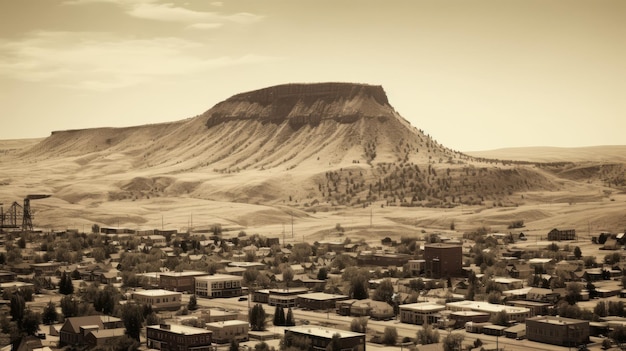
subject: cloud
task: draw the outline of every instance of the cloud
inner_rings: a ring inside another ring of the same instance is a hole
[[[261,20],[263,16],[245,12],[230,14],[224,14],[217,12],[198,11],[175,5],[174,3],[159,3],[155,0],[67,0],[62,4],[69,5],[83,5],[95,3],[110,3],[115,4],[123,8],[126,14],[133,17],[158,21],[192,23],[220,23],[231,22],[240,24],[253,23]],[[222,2],[212,2],[212,6],[221,6]]]
[[[219,1],[214,1],[216,2],[211,2],[211,5],[218,7],[219,7],[223,6],[223,2]]]
[[[252,64],[276,60],[278,58],[255,55],[246,55],[238,57],[224,56],[211,56],[202,44],[180,38],[155,38],[151,39],[117,38],[108,33],[77,32],[36,32],[19,41],[0,41],[0,74],[18,80],[44,83],[71,88],[95,90],[108,90],[161,80],[166,77],[196,74],[223,67]]]

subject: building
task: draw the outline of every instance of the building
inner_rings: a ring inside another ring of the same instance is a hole
[[[212,342],[223,344],[231,342],[234,338],[237,342],[248,341],[249,322],[240,320],[227,320],[229,321],[224,321],[208,323],[205,326],[206,329],[212,332]]]
[[[463,328],[469,322],[481,324],[479,323],[487,323],[490,318],[490,314],[484,312],[468,311],[457,311],[453,312],[449,315],[449,319],[454,322],[454,328]]]
[[[407,254],[395,253],[382,253],[362,252],[356,257],[357,265],[362,266],[371,266],[390,267],[388,266],[397,267],[401,267],[408,263],[412,256]]]
[[[575,229],[559,230],[555,228],[550,231],[547,236],[549,241],[571,240],[575,240],[576,234],[576,233]]]
[[[42,263],[34,263],[30,265],[36,275],[43,275],[50,276],[54,275],[61,265],[60,263],[56,262],[46,262]]]
[[[124,337],[126,334],[126,328],[116,328],[114,329],[100,329],[91,331],[85,335],[85,340],[86,344],[92,347],[109,345]]]
[[[166,351],[176,350],[177,351],[211,351],[212,332],[205,329],[175,324],[161,324],[146,327],[146,346],[151,349]]]
[[[589,321],[551,316],[540,316],[526,319],[526,333],[528,340],[570,347],[588,343],[590,330]]]
[[[531,313],[530,308],[509,306],[497,304],[493,304],[482,301],[469,301],[452,302],[447,303],[446,306],[450,311],[471,311],[488,313],[491,317],[503,311],[506,313],[509,321],[523,322],[527,318],[531,317]]]
[[[155,311],[168,310],[176,311],[181,307],[182,299],[182,295],[180,292],[176,292],[160,289],[137,291],[132,293],[132,298],[136,303],[141,304],[151,305]]]
[[[427,302],[420,303],[416,303],[401,305],[400,308],[400,322],[404,323],[421,325],[424,324],[433,324],[437,322],[437,316],[441,310],[442,311],[446,309],[446,307],[442,305],[429,303]]]
[[[436,243],[434,244],[428,244],[424,246],[424,256],[425,264],[424,271],[427,276],[433,278],[459,277],[463,275],[462,264],[462,245],[440,243]]]
[[[216,274],[212,275],[196,276],[195,281],[194,291],[197,296],[213,298],[222,297],[227,297],[240,296],[243,294],[242,289],[242,285],[243,277],[234,275],[220,274]]]
[[[163,272],[159,274],[159,288],[169,290],[175,291],[179,291],[194,292],[194,278],[207,275],[207,272],[195,271],[184,271],[182,272]]]
[[[417,276],[421,275],[424,271],[425,264],[425,260],[420,259],[417,259],[413,260],[409,260],[408,263],[408,269],[412,277],[413,276]]]
[[[339,335],[340,350],[345,351],[366,351],[366,345],[365,334],[317,326],[304,325],[289,328],[285,330],[285,342],[288,343],[290,342],[289,334],[296,336],[309,338],[310,342],[309,351],[322,351],[326,349],[334,335]]]
[[[336,304],[338,301],[347,300],[349,297],[345,295],[341,295],[329,294],[321,292],[311,293],[298,295],[296,302],[297,306],[304,309],[317,310],[326,310],[335,309]]]
[[[296,305],[297,296],[299,295],[308,293],[309,289],[301,287],[295,287],[297,288],[283,289],[271,289],[267,290],[268,294],[267,303],[271,306],[279,306],[284,308],[295,307]]]
[[[121,319],[109,316],[101,316],[95,315],[93,316],[87,316],[66,318],[59,332],[59,339],[60,345],[85,345],[87,335],[93,331],[108,329],[124,328],[124,326]]]

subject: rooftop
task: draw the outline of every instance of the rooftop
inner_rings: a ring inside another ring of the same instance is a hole
[[[341,330],[337,329],[329,328],[318,326],[297,326],[285,329],[285,332],[292,331],[297,333],[306,334],[319,337],[331,339],[334,334],[339,334],[340,338],[344,338],[364,336],[364,334],[355,332]]]
[[[328,293],[319,292],[315,292],[317,293],[302,294],[297,296],[300,298],[304,298],[314,300],[322,300],[341,299],[346,299],[349,297],[345,295],[326,294]]]
[[[132,294],[135,294],[145,296],[166,296],[177,295],[181,295],[181,293],[179,292],[174,292],[162,289],[154,289],[152,290],[136,291]]]
[[[157,329],[159,330],[170,331],[174,333],[186,335],[199,335],[203,334],[212,333],[211,331],[205,329],[188,326],[177,324],[170,324],[166,325],[156,325],[148,326],[147,328]]]
[[[214,274],[212,275],[205,275],[196,277],[196,280],[203,281],[213,281],[232,280],[243,280],[243,277],[241,276],[225,274]]]
[[[426,312],[435,311],[440,311],[445,309],[446,307],[442,305],[425,302],[421,302],[423,303],[416,303],[401,305],[400,308],[402,309],[409,310]]]

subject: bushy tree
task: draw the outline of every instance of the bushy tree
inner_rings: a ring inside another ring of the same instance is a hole
[[[326,348],[326,351],[340,351],[342,350],[341,343],[341,335],[338,333],[334,333],[329,343]]]
[[[26,305],[24,298],[18,293],[16,293],[11,296],[10,303],[10,314],[13,321],[20,325],[23,319],[25,311]]]
[[[198,308],[196,295],[195,294],[191,296],[189,301],[188,304],[188,310],[193,311],[197,309]]]
[[[382,339],[382,343],[386,345],[395,345],[398,335],[397,330],[395,327],[387,326],[384,330]]]
[[[230,343],[229,347],[229,351],[239,351],[239,344],[235,338],[233,338]]]
[[[318,271],[317,275],[317,279],[320,280],[326,280],[328,277],[328,272],[327,268],[323,267],[321,267]]]
[[[452,351],[461,350],[461,344],[464,338],[464,335],[459,333],[451,333],[444,337],[443,342],[443,347],[444,351]]]
[[[138,305],[132,304],[124,304],[121,308],[120,315],[126,329],[126,334],[135,340],[140,341],[140,334],[144,318],[142,311],[142,307]]]
[[[56,310],[56,305],[51,301],[49,301],[49,302],[46,306],[43,311],[42,320],[43,323],[49,325],[53,324],[57,321],[58,317],[58,314]]]
[[[417,344],[421,344],[423,345],[439,343],[439,332],[435,329],[429,324],[425,324],[423,328],[417,331],[416,340]]]
[[[36,334],[39,329],[39,325],[41,322],[41,316],[40,314],[29,309],[27,309],[24,314],[23,320],[21,322],[20,329],[24,334],[32,336]]]
[[[392,298],[394,294],[394,288],[392,283],[390,279],[384,279],[375,290],[373,295],[373,299],[379,301],[383,301],[391,304],[393,303]]]
[[[503,326],[508,326],[508,316],[506,312],[507,311],[502,310],[491,317],[490,322],[493,324]]]

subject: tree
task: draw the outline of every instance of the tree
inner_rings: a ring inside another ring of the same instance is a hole
[[[387,326],[384,330],[382,339],[382,343],[386,345],[395,345],[397,340],[398,335],[397,330],[395,327]]]
[[[340,351],[342,350],[341,343],[341,335],[338,333],[334,333],[329,343],[326,348],[326,351]]]
[[[444,351],[452,351],[461,350],[461,344],[464,338],[464,335],[459,333],[451,333],[444,337],[443,342],[443,347]]]
[[[326,267],[321,267],[318,272],[317,275],[317,279],[320,280],[327,280],[328,276],[328,271]]]
[[[285,326],[295,326],[295,320],[293,312],[291,308],[289,306],[285,321]]]
[[[132,338],[127,335],[126,335],[120,338],[116,338],[113,342],[111,346],[111,349],[115,351],[137,351],[140,345],[138,341]]]
[[[142,312],[142,307],[138,305],[130,304],[124,304],[121,308],[121,318],[123,322],[126,329],[126,334],[130,337],[140,342],[140,333],[144,319]]]
[[[254,351],[270,351],[270,347],[269,346],[266,342],[262,341],[261,342],[256,344],[254,347]]]
[[[65,295],[69,295],[73,293],[74,289],[71,276],[69,275],[64,271],[61,276],[59,284],[59,293]]]
[[[285,283],[287,289],[288,289],[290,284],[293,280],[294,276],[294,271],[290,268],[292,267],[286,267],[286,268],[282,270],[282,274],[283,280]]]
[[[26,305],[24,298],[18,293],[16,293],[11,296],[10,303],[10,313],[13,321],[20,325],[23,319],[25,311]]]
[[[58,314],[56,310],[56,305],[51,301],[49,301],[49,302],[46,306],[43,311],[42,320],[43,323],[49,325],[53,324],[57,321],[58,317]]]
[[[582,253],[580,248],[577,246],[576,246],[573,251],[573,253],[576,258],[576,259],[580,259],[582,257]]]
[[[239,351],[239,344],[235,338],[233,338],[230,343],[229,347],[229,351]]]
[[[195,294],[191,296],[189,301],[188,304],[188,310],[193,311],[197,309],[198,308],[197,303],[197,299]]]
[[[350,279],[350,286],[349,295],[354,299],[359,299],[357,300],[366,299],[369,297],[368,284],[368,279],[367,275],[363,272],[358,269],[352,276]]]
[[[575,303],[581,299],[581,297],[582,285],[578,283],[571,283],[567,285],[566,290],[565,300],[571,305],[577,304]]]
[[[281,326],[285,325],[285,316],[284,311],[282,307],[278,305],[276,305],[276,309],[275,310],[273,324],[276,326]]]
[[[615,341],[618,345],[619,346],[625,342],[626,342],[626,327],[620,326],[616,326],[613,331],[609,333],[609,337]]]
[[[99,290],[97,291],[93,302],[94,308],[97,311],[107,315],[112,315],[120,299],[120,295],[119,290],[115,287],[111,285],[107,285],[103,290]]]
[[[386,303],[393,304],[392,298],[394,294],[394,289],[393,284],[390,279],[384,279],[375,290],[373,297],[374,300],[388,302]]]
[[[249,313],[249,320],[251,327],[252,331],[263,331],[265,328],[265,322],[266,314],[261,304],[255,304],[251,309]]]
[[[439,334],[437,330],[432,328],[431,324],[426,324],[422,329],[417,331],[416,339],[417,343],[423,345],[439,343]]]
[[[41,315],[29,309],[27,309],[24,314],[23,320],[21,321],[21,325],[20,329],[24,334],[32,336],[36,334],[39,329],[39,325],[41,322]]]
[[[354,332],[365,333],[367,328],[367,324],[369,319],[366,317],[355,317],[351,322],[350,326],[350,330]]]
[[[508,316],[506,312],[507,311],[502,310],[491,317],[490,321],[491,323],[497,325],[504,326],[508,326]]]
[[[62,298],[61,297],[60,303],[62,311],[64,318],[66,318],[78,316],[79,311],[78,302],[74,299],[72,295],[67,295]]]

